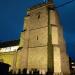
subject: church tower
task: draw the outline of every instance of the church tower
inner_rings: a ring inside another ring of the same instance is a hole
[[[23,50],[22,50],[24,54],[23,55],[23,61],[22,66],[28,69],[29,70],[33,69],[37,69],[41,71],[39,72],[43,72],[43,73],[48,71],[48,70],[55,75],[59,74],[60,75],[69,75],[70,72],[69,67],[69,61],[68,57],[66,53],[65,40],[64,42],[62,27],[60,26],[59,17],[57,13],[53,4],[52,0],[48,0],[48,2],[46,3],[39,4],[31,8],[27,11],[27,16],[25,17],[24,28],[25,31],[21,33],[23,33],[23,37],[24,41],[23,40],[20,42],[22,42],[21,46],[23,46]],[[24,62],[24,66],[23,64]],[[24,42],[24,45],[23,43]]]

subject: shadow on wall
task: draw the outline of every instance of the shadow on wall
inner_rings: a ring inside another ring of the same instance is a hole
[[[52,75],[51,72],[48,71],[48,72],[44,74],[38,70],[37,69],[33,69],[28,72],[27,73],[27,69],[23,69],[22,72],[19,68],[18,72],[19,73],[17,73],[12,70],[9,71],[9,69],[10,65],[2,62],[0,62],[0,75],[50,75],[48,74]]]
[[[10,65],[2,62],[0,62],[0,75],[53,75],[53,71],[52,73],[49,68],[48,71],[46,73],[41,71],[41,73],[39,70],[35,69],[33,69],[29,71],[26,70],[28,69],[23,69],[22,72],[19,68],[18,73],[14,72],[13,74],[13,70],[8,71],[10,70],[9,69]],[[61,75],[59,73],[55,75]],[[75,75],[75,73],[73,74],[69,74],[71,75]],[[66,75],[68,74],[63,74]]]
[[[15,71],[14,74],[12,69],[9,73],[9,75],[53,75],[53,73],[49,71],[45,73],[46,72],[41,72],[37,69],[33,69],[28,71],[28,70],[24,68],[22,71],[19,69],[17,74]]]

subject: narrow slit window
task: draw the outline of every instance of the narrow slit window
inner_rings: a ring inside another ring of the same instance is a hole
[[[38,16],[38,20],[40,17],[40,13]]]
[[[38,41],[38,37],[37,35],[37,39]]]

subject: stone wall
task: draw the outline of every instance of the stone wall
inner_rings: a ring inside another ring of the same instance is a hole
[[[6,63],[10,65],[11,65],[10,69],[14,69],[13,68],[14,63],[13,65],[14,61],[14,58],[15,52],[11,52],[7,53],[0,53],[0,59],[2,59],[4,63]]]
[[[45,7],[42,7],[32,10],[29,11],[29,20],[28,21],[30,22],[29,27],[29,40],[28,55],[28,69],[36,68],[41,70],[45,70],[46,72],[47,68],[47,62],[48,58],[47,60],[48,56],[47,54],[48,50],[48,46],[47,48],[48,42],[48,15],[47,8]]]

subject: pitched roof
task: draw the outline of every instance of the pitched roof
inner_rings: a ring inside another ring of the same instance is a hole
[[[20,40],[18,39],[19,40],[14,40],[10,41],[0,42],[0,48],[9,47],[11,46],[15,46],[19,45]]]

